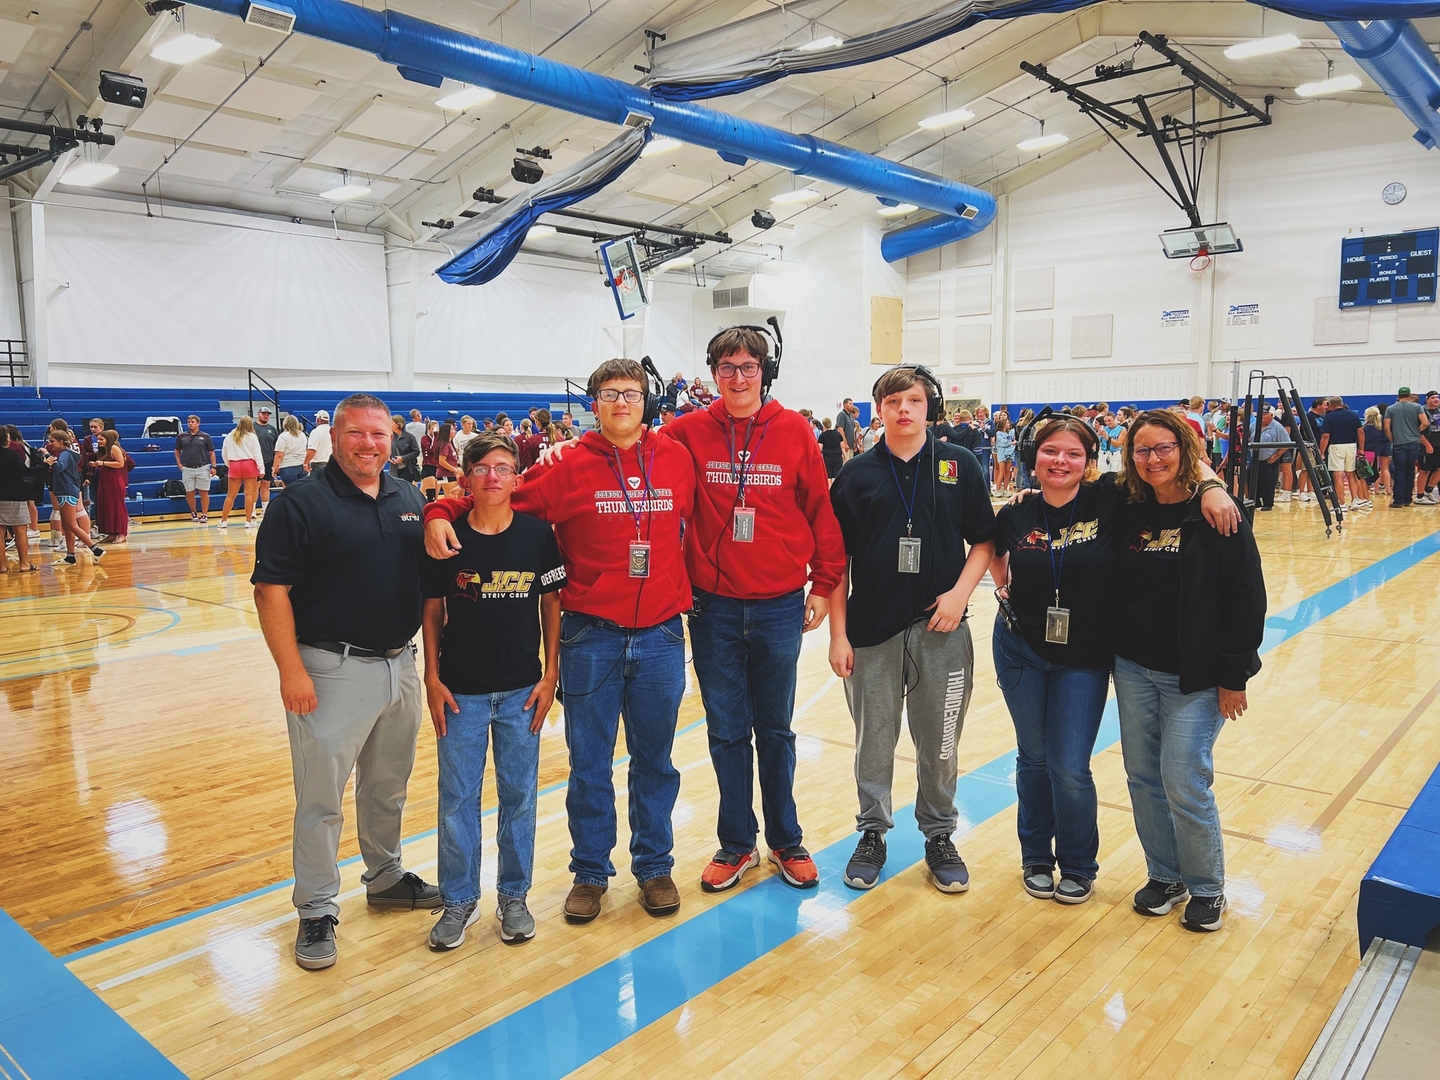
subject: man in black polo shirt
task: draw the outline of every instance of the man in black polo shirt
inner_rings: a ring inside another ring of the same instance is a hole
[[[263,513],[269,501],[270,486],[273,481],[273,463],[279,431],[273,423],[271,409],[267,406],[262,406],[257,412],[254,423],[256,437],[260,444],[263,461],[261,466],[262,471],[259,483],[258,504],[258,512]]]
[[[295,956],[300,967],[316,970],[335,964],[340,876],[336,861],[343,815],[342,795],[351,772],[356,771],[355,801],[368,905],[429,909],[439,900],[439,889],[402,868],[401,817],[421,719],[421,693],[412,640],[421,624],[422,499],[417,489],[382,473],[391,451],[391,415],[383,400],[359,393],[338,403],[331,430],[333,467],[274,502],[257,536],[253,582],[262,631],[279,670],[281,695],[287,714],[297,801],[293,836],[294,902],[301,916]]]
[[[946,893],[967,890],[969,874],[950,837],[959,820],[954,801],[957,773],[957,745],[970,695],[974,661],[970,630],[963,620],[969,599],[992,559],[994,516],[978,460],[968,449],[939,442],[926,429],[930,400],[941,391],[926,369],[906,366],[888,370],[875,384],[874,399],[886,432],[873,451],[849,460],[834,483],[830,495],[844,538],[850,566],[830,599],[830,666],[843,679],[857,734],[855,769],[860,807],[856,826],[863,835],[845,871],[846,884],[860,889],[875,886],[886,857],[885,833],[892,827],[891,798],[894,756],[904,709],[917,751],[916,821],[925,837],[925,855],[935,886]]]

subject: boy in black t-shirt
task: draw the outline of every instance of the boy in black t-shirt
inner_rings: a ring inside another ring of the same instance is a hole
[[[511,495],[521,485],[515,441],[497,432],[485,432],[466,445],[462,465],[476,503],[469,516],[454,523],[461,553],[443,561],[425,558],[423,625],[426,697],[438,739],[439,787],[439,869],[444,913],[429,935],[432,949],[452,949],[463,943],[466,929],[479,918],[480,820],[479,805],[488,741],[493,739],[499,806],[497,895],[501,940],[520,945],[534,936],[534,921],[525,904],[533,866],[540,729],[555,697],[559,668],[560,594],[567,578],[554,533],[543,521],[511,510]],[[539,655],[543,625],[545,660],[542,670]]]

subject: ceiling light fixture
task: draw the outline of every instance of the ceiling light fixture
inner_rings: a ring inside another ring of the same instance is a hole
[[[894,206],[883,206],[877,211],[879,215],[885,218],[895,218],[904,216],[916,212],[919,208],[917,205],[908,203],[901,203]]]
[[[468,85],[436,100],[435,105],[445,111],[461,112],[489,102],[497,96],[494,92],[486,88]]]
[[[664,136],[653,136],[641,152],[641,157],[649,158],[670,152],[684,145],[680,140]]]
[[[1238,43],[1224,50],[1224,55],[1229,59],[1238,60],[1290,50],[1300,47],[1301,41],[1293,32],[1276,36],[1256,39]]]
[[[838,47],[844,44],[844,39],[833,35],[826,35],[799,46],[795,48],[795,52],[809,53],[822,51]]]
[[[353,183],[349,176],[348,171],[342,171],[342,185],[321,192],[321,197],[338,202],[346,202],[371,194],[371,189],[368,185]]]
[[[170,39],[150,51],[150,57],[170,64],[183,65],[211,54],[220,48],[221,44],[214,39],[193,34],[187,32]]]
[[[1362,85],[1360,78],[1351,74],[1331,77],[1321,81],[1302,84],[1295,88],[1295,93],[1299,96],[1305,98],[1320,96],[1359,89]]]
[[[800,204],[818,201],[823,197],[820,192],[812,188],[803,188],[779,193],[770,198],[770,203],[782,205]]]
[[[1044,131],[1045,121],[1040,119],[1040,133],[1038,137],[1022,140],[1016,144],[1016,148],[1024,152],[1042,152],[1064,144],[1069,141],[1068,137],[1062,133],[1055,133],[1047,136]]]
[[[119,170],[117,166],[99,162],[81,161],[70,166],[61,177],[59,183],[69,186],[89,187],[104,181],[115,175]]]
[[[975,118],[975,114],[966,108],[956,108],[923,119],[918,122],[918,127],[925,130],[937,130],[956,125],[965,123]]]

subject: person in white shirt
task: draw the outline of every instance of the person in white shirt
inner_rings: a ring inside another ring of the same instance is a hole
[[[307,452],[307,440],[304,434],[298,417],[291,415],[285,419],[282,431],[276,440],[274,461],[272,468],[273,475],[285,486],[302,478],[306,475],[304,466]]]
[[[259,480],[265,470],[261,446],[254,429],[254,421],[248,416],[241,416],[236,424],[236,428],[224,438],[222,453],[227,469],[227,491],[218,528],[228,529],[228,517],[242,484],[244,489],[245,529],[255,528],[254,513]]]
[[[410,422],[405,425],[405,430],[415,437],[417,447],[428,431],[427,425],[419,409],[411,409],[410,414]]]
[[[461,417],[461,428],[453,436],[453,443],[457,460],[463,460],[464,448],[472,440],[478,436],[475,419],[471,416],[466,415]]]
[[[304,467],[307,473],[317,475],[323,472],[331,457],[332,448],[329,412],[320,409],[315,415],[315,426],[310,435],[307,444],[308,449],[304,461]]]

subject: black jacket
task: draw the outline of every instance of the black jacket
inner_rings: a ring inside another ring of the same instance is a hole
[[[399,466],[395,468],[396,475],[403,479],[414,481],[419,479],[421,450],[413,435],[403,430],[392,438],[392,455],[401,458]]]
[[[1223,537],[1204,520],[1198,497],[1188,503],[1181,525],[1180,565],[1181,575],[1181,605],[1177,613],[1181,662],[1179,690],[1187,694],[1217,686],[1243,692],[1247,680],[1262,668],[1257,649],[1262,642],[1267,602],[1259,553],[1250,526],[1242,517],[1237,533]]]

